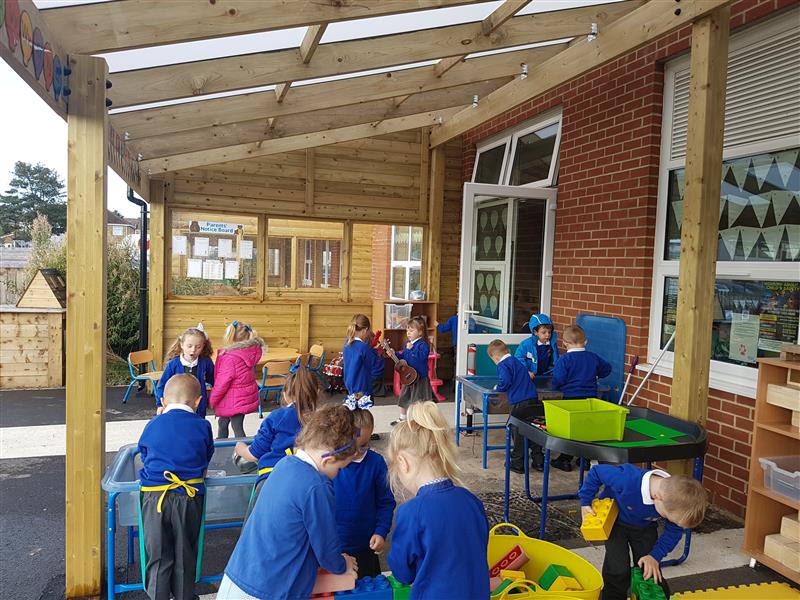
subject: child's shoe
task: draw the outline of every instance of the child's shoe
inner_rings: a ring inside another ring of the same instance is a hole
[[[566,472],[571,472],[573,467],[572,466],[572,457],[567,457],[562,455],[557,458],[550,461],[551,466]]]
[[[531,453],[531,465],[533,469],[539,472],[543,472],[544,468],[544,457],[541,452]]]
[[[391,422],[390,425],[393,427],[407,420],[405,415],[400,415],[400,417],[396,420]]]

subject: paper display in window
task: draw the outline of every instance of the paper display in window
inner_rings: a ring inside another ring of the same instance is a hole
[[[232,248],[232,240],[228,239],[218,239],[218,258],[231,258],[234,256]]]
[[[735,254],[736,247],[739,236],[739,230],[742,228],[731,228],[720,231],[720,235],[731,259]]]
[[[202,237],[198,237],[194,239],[193,250],[193,257],[207,257],[209,254],[209,238]]]
[[[188,261],[187,278],[203,278],[203,259],[193,259],[189,258]]]
[[[784,188],[788,188],[789,179],[794,169],[800,150],[794,149],[773,154],[782,180],[781,182]]]
[[[792,201],[792,199],[799,195],[791,191],[783,190],[776,190],[770,193],[777,225],[782,222],[788,208]]]
[[[755,363],[758,349],[759,327],[759,316],[746,313],[732,313],[731,318],[729,349],[729,358],[736,361],[750,363]]]
[[[744,257],[749,257],[758,238],[759,230],[751,227],[740,227],[740,234],[743,246]]]
[[[187,253],[187,237],[182,235],[173,235],[172,242],[172,251],[174,255],[185,256]]]
[[[203,279],[214,280],[222,280],[224,274],[222,261],[214,260],[207,260],[203,262]]]
[[[232,235],[236,234],[238,230],[242,230],[244,226],[240,224],[236,224],[220,222],[202,221],[197,221],[197,231],[201,233],[206,233],[226,235]]]
[[[242,240],[239,245],[239,249],[240,259],[245,260],[249,260],[253,258],[253,244],[252,240]]]
[[[238,279],[240,274],[239,265],[240,265],[239,261],[235,260],[226,260],[224,264],[225,279]]]

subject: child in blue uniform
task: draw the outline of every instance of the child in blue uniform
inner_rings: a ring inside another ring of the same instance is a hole
[[[197,408],[197,414],[205,418],[208,399],[206,384],[214,386],[214,364],[211,358],[213,351],[211,344],[200,324],[197,328],[188,328],[178,337],[169,350],[165,359],[165,368],[156,390],[156,397],[157,415],[163,411],[162,402],[165,387],[170,378],[176,374],[183,373],[188,373],[196,377],[200,383],[201,393],[201,401]]]
[[[503,341],[496,339],[491,342],[488,347],[488,353],[490,357],[497,366],[498,385],[494,386],[496,391],[505,393],[511,409],[510,415],[525,420],[543,416],[543,407],[537,396],[536,388],[525,367],[511,356],[506,345]],[[512,425],[513,447],[510,459],[509,469],[518,473],[524,473],[524,441],[517,428]],[[531,442],[530,447],[531,460],[535,469],[543,471],[543,460],[541,447]]]
[[[452,316],[443,324],[437,321],[435,325],[440,333],[445,333],[450,332],[452,337],[453,345],[457,352],[458,346],[458,314]],[[477,329],[477,324],[473,317],[469,317],[468,326],[468,333],[475,333]]]
[[[529,322],[529,326],[532,336],[520,343],[515,352],[515,358],[523,364],[529,372],[531,377],[549,375],[552,371],[559,358],[559,353],[557,345],[557,336],[552,322],[549,316],[543,313],[532,314]]]
[[[370,345],[373,335],[369,319],[364,314],[356,314],[352,319],[347,331],[347,338],[342,350],[344,363],[343,372],[345,386],[348,392],[348,400],[354,409],[356,405],[362,408],[369,408],[372,404],[372,396],[375,378],[383,379],[384,361]]]
[[[608,376],[613,368],[609,363],[593,352],[586,350],[586,338],[584,330],[577,325],[568,327],[564,330],[563,339],[567,352],[558,362],[553,370],[552,389],[563,391],[563,399],[575,399],[596,397],[598,393],[597,379]],[[571,472],[573,456],[562,454],[550,463],[557,468]]]
[[[697,527],[703,520],[707,504],[706,493],[699,481],[685,476],[671,476],[663,470],[645,470],[630,464],[618,465],[597,465],[591,469],[579,492],[582,509],[582,518],[594,513],[590,505],[602,485],[601,498],[613,498],[618,505],[619,513],[605,546],[606,550],[602,571],[604,585],[601,600],[625,600],[629,589],[632,552],[634,565],[642,567],[645,580],[651,577],[664,588],[668,598],[669,590],[662,576],[659,565],[678,543],[685,529]],[[666,519],[666,525],[661,536],[658,535],[657,520]]]
[[[334,574],[355,574],[357,564],[353,557],[342,553],[335,520],[335,502],[331,480],[356,456],[357,432],[351,411],[342,405],[323,407],[310,416],[296,442],[296,454],[280,461],[264,484],[264,493],[259,496],[250,519],[246,522],[226,568],[217,596],[217,600],[308,600],[320,567]]]
[[[356,408],[353,413],[355,424],[359,431],[357,454],[351,463],[340,471],[333,484],[336,501],[336,524],[343,551],[354,556],[358,564],[358,578],[381,575],[379,556],[384,550],[386,538],[391,528],[396,501],[388,485],[387,466],[382,456],[369,448],[370,437],[374,428],[374,418],[369,410]]]
[[[489,529],[484,508],[480,500],[460,485],[456,455],[450,427],[433,402],[414,403],[409,409],[407,420],[398,424],[392,432],[389,445],[389,471],[393,489],[400,486],[415,496],[398,507],[388,563],[393,574],[401,583],[413,585],[410,595],[411,600],[433,599],[486,600],[490,595],[487,557],[488,533]]]
[[[312,372],[302,366],[287,377],[283,390],[283,397],[287,405],[271,412],[264,420],[249,446],[242,442],[238,442],[234,449],[235,454],[250,462],[258,462],[258,478],[250,502],[248,514],[260,492],[264,482],[279,461],[292,452],[296,436],[300,433],[302,426],[316,409],[319,396],[319,382]]]
[[[416,370],[418,377],[413,383],[403,386],[399,400],[400,416],[398,420],[391,423],[393,426],[405,420],[408,407],[413,403],[427,401],[432,399],[432,391],[429,378],[428,359],[430,352],[430,348],[426,340],[426,327],[424,319],[417,316],[410,319],[406,329],[408,340],[401,351],[388,350],[395,356]]]
[[[151,600],[190,600],[194,598],[195,577],[205,489],[203,480],[214,451],[211,423],[194,413],[201,398],[199,381],[189,374],[177,374],[172,377],[164,388],[163,411],[146,425],[137,446],[144,466],[139,472],[144,545],[146,556],[145,590]]]

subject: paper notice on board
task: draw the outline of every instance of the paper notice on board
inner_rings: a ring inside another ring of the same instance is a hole
[[[759,330],[759,316],[748,313],[737,313],[733,312],[731,316],[731,323],[729,349],[729,358],[737,361],[749,363],[755,363],[757,355]]]
[[[225,279],[238,279],[240,274],[239,265],[239,261],[235,260],[225,260]]]
[[[172,240],[172,251],[174,255],[185,256],[187,253],[187,237],[182,235],[173,235]]]
[[[233,258],[232,244],[232,240],[228,239],[218,239],[218,258]]]
[[[252,240],[241,240],[239,245],[240,253],[240,259],[244,260],[248,260],[253,258],[253,244]]]
[[[206,260],[203,264],[203,278],[210,280],[223,280],[223,265],[222,261],[214,260]]]
[[[188,259],[188,263],[187,278],[203,278],[203,259]]]
[[[198,237],[194,239],[193,257],[207,257],[209,254],[209,238]]]

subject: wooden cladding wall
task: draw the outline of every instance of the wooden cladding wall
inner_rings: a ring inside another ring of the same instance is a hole
[[[65,311],[61,309],[26,309],[10,308],[0,313],[0,388],[38,388],[59,387],[63,385],[63,338]]]

